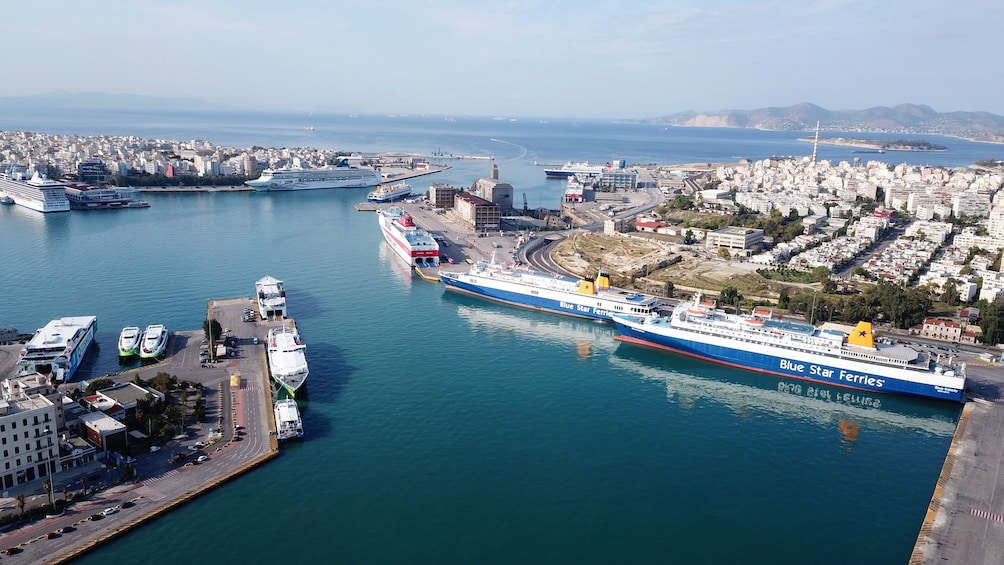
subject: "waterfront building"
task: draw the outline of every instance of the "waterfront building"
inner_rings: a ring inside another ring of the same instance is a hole
[[[633,190],[637,188],[637,181],[638,175],[636,171],[610,168],[605,170],[601,173],[597,182],[600,187],[611,190]]]
[[[487,201],[497,205],[500,210],[511,210],[513,207],[513,194],[514,190],[511,184],[494,178],[488,179],[479,179],[471,186],[472,191],[479,193]]]
[[[428,199],[431,205],[435,208],[454,208],[454,199],[458,192],[457,188],[451,185],[444,183],[434,183],[429,186]]]
[[[469,193],[461,193],[456,195],[454,207],[458,218],[465,223],[476,232],[494,231],[500,229],[501,216],[499,205]]]
[[[0,474],[0,481],[5,489],[58,474],[62,470],[61,465],[57,465],[60,454],[56,433],[56,405],[42,394],[0,401]]]

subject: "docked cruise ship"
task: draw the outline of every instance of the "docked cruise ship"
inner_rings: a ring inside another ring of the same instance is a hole
[[[345,188],[357,188],[375,186],[381,182],[381,175],[373,169],[349,166],[328,166],[323,168],[309,169],[288,167],[276,169],[266,169],[258,179],[246,181],[245,184],[257,191],[278,191]]]
[[[70,211],[70,202],[66,193],[66,184],[50,179],[36,172],[29,181],[25,181],[10,177],[6,174],[0,174],[0,190],[12,199],[15,204],[43,213]]]
[[[385,239],[388,244],[400,258],[413,267],[424,268],[437,267],[439,263],[439,246],[435,239],[428,233],[415,225],[412,217],[403,210],[397,207],[378,211],[378,220]]]
[[[614,314],[637,315],[647,315],[654,312],[661,305],[661,301],[655,297],[611,287],[608,276],[602,273],[595,279],[570,277],[536,271],[523,266],[482,261],[475,263],[467,273],[441,273],[440,278],[448,290],[453,290],[508,304],[549,312],[599,320],[610,320]]]
[[[292,395],[303,385],[309,373],[305,352],[306,347],[301,341],[298,333],[295,328],[287,326],[280,326],[269,330],[267,337],[267,356],[272,378]]]
[[[278,319],[282,319],[287,317],[287,310],[285,296],[284,284],[282,280],[270,276],[266,276],[255,282],[256,299],[260,316],[263,320]]]
[[[412,191],[411,185],[403,182],[391,185],[380,185],[373,191],[367,195],[367,200],[373,202],[392,202],[411,195]]]
[[[67,381],[71,380],[93,341],[96,330],[96,316],[76,316],[53,320],[37,331],[21,350],[17,366],[17,375],[28,375],[36,373],[51,375],[54,381]]]
[[[808,324],[773,319],[769,311],[757,311],[749,315],[728,314],[718,309],[713,301],[702,301],[698,294],[692,303],[680,303],[670,317],[614,315],[614,321],[622,334],[617,340],[650,346],[742,369],[866,391],[893,393],[961,401],[965,385],[965,365],[953,363],[952,357],[932,357],[905,345],[889,345],[875,342],[870,322],[860,322],[850,331],[816,327]]]
[[[274,408],[274,412],[277,436],[280,441],[302,438],[304,434],[303,430],[302,421],[295,399],[284,399],[276,402]]]

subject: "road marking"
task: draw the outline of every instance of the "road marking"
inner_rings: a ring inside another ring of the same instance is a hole
[[[142,482],[145,484],[158,481],[171,476],[177,475],[179,472],[176,468],[152,477],[143,480]]]
[[[1004,522],[1004,515],[988,512],[983,510],[971,509],[971,514],[978,517],[999,522]]]

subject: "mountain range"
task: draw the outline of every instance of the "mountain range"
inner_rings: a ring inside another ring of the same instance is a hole
[[[987,112],[938,112],[926,105],[902,104],[892,107],[879,106],[862,110],[829,110],[810,103],[802,103],[786,107],[771,107],[752,110],[727,110],[700,113],[691,111],[640,120],[645,123],[668,124],[676,126],[753,128],[768,130],[814,130],[818,121],[820,129],[831,131],[885,132],[895,133],[951,135],[986,141],[1004,141],[1004,117]]]

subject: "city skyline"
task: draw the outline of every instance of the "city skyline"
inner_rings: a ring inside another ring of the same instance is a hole
[[[846,0],[792,4],[771,0],[754,3],[676,1],[624,6],[593,2],[486,2],[474,7],[451,1],[312,4],[298,0],[280,5],[263,2],[159,2],[120,0],[104,3],[100,11],[78,3],[53,0],[40,18],[38,5],[11,5],[0,28],[9,44],[30,45],[29,55],[7,58],[8,81],[0,85],[0,97],[29,96],[59,91],[188,98],[244,109],[306,111],[607,118],[645,118],[687,111],[706,112],[788,106],[806,101],[835,111],[912,103],[928,105],[940,112],[983,111],[1004,115],[1004,105],[997,95],[1004,81],[993,69],[998,48],[994,25],[1004,13],[1004,5],[976,0],[953,6],[922,0],[905,9],[893,4]]]

